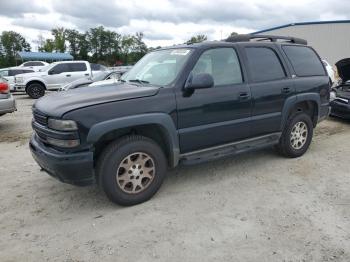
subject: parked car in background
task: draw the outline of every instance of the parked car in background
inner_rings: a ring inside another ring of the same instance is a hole
[[[29,147],[35,160],[44,171],[61,181],[77,185],[100,184],[111,201],[123,205],[134,205],[150,199],[159,189],[166,175],[167,170],[181,164],[194,164],[274,145],[282,155],[291,158],[301,157],[307,150],[312,140],[314,127],[329,115],[329,78],[318,54],[301,39],[273,36],[239,35],[224,42],[216,41],[158,49],[145,55],[137,64],[116,83],[77,89],[50,95],[39,100],[33,106],[33,134]]]
[[[106,71],[109,69],[105,66],[100,64],[92,63],[90,63],[91,69],[93,72],[93,73],[97,71]]]
[[[42,61],[28,61],[26,62],[25,62],[18,66],[19,67],[24,67],[34,69],[32,70],[37,71],[42,68],[48,65],[49,65],[49,63]]]
[[[133,66],[116,66],[114,67],[110,67],[109,70],[113,70],[113,71],[121,73],[119,74],[122,75],[129,71]]]
[[[11,91],[16,91],[15,84],[15,76],[19,74],[30,73],[34,72],[34,70],[32,69],[20,67],[11,67],[13,68],[8,68],[0,69],[0,77],[1,77],[5,78],[8,82]]]
[[[332,86],[334,82],[335,84],[335,71],[331,65],[324,59],[322,61],[327,71],[327,73],[330,79]]]
[[[16,111],[16,105],[15,100],[11,94],[9,85],[6,79],[2,77],[0,77],[0,116],[1,116],[7,113],[11,113],[15,111]]]
[[[36,99],[44,96],[46,90],[57,90],[61,87],[78,79],[85,78],[87,79],[93,75],[91,70],[90,63],[86,61],[63,61],[53,63],[43,68],[37,72],[17,75],[15,78],[16,89],[25,91],[31,98]]]
[[[330,95],[331,115],[334,116],[350,120],[350,58],[346,58],[341,60],[336,63],[337,70],[340,80],[337,86],[334,87]]]
[[[99,82],[103,82],[107,80],[112,80],[116,81],[119,80],[120,76],[120,75],[118,72],[102,71],[101,72],[95,73],[92,78],[88,78],[88,79],[85,78],[79,79],[68,84],[60,88],[59,91],[66,91],[72,89],[78,88],[90,85],[90,84]]]

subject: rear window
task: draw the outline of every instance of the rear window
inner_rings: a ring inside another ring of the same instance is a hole
[[[72,72],[86,71],[87,69],[86,64],[84,63],[70,63],[69,65],[71,73]]]
[[[323,66],[320,60],[316,54],[314,50],[308,47],[300,46],[283,46],[282,48],[287,56],[292,65],[297,76],[318,76],[326,74],[324,70]]]
[[[26,66],[41,66],[45,65],[41,62],[27,62],[22,65]]]
[[[270,48],[262,47],[247,47],[245,48],[248,60],[249,67],[251,74],[252,79],[254,82],[269,81],[282,79],[286,77],[286,75],[281,63],[275,51]]]

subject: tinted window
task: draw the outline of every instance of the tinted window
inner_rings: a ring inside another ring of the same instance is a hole
[[[86,71],[87,69],[86,64],[84,63],[70,63],[69,65],[71,73],[72,72]]]
[[[276,80],[285,78],[286,76],[285,72],[279,59],[276,53],[272,49],[263,47],[248,47],[244,50],[246,50],[247,57],[252,79],[255,82]]]
[[[70,70],[68,64],[64,63],[60,64],[59,64],[53,67],[50,71],[51,72],[53,71],[54,74],[59,74],[65,72],[70,72]]]
[[[41,62],[27,62],[22,65],[26,66],[41,66],[45,65]]]
[[[216,49],[211,49],[206,51],[201,55],[193,69],[193,73],[197,74],[200,73],[208,73],[212,75],[214,79],[214,86],[242,83],[243,80],[242,77],[240,65],[237,55],[234,49],[230,48],[218,48]]]
[[[22,70],[22,73],[30,73],[35,71],[33,70],[29,70],[25,69],[27,70]]]
[[[13,70],[9,70],[9,74],[8,72],[9,76],[15,76],[19,74],[22,74],[23,72],[23,70],[11,69]]]
[[[297,76],[306,76],[325,75],[324,69],[320,60],[316,54],[312,49],[308,47],[298,46],[282,46],[283,49],[291,63],[294,69]]]

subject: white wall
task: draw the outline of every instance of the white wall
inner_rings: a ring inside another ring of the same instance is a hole
[[[299,25],[291,26],[274,30],[268,31],[261,33],[262,34],[280,35],[297,37],[305,39],[308,41],[308,45],[311,45],[319,54],[322,58],[327,60],[332,66],[341,59],[346,58],[350,58],[350,23],[332,23],[328,24],[321,24]]]

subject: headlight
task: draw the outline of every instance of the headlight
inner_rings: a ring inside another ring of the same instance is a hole
[[[77,146],[81,143],[80,142],[79,140],[62,140],[49,137],[47,137],[46,141],[50,144],[58,147],[67,148],[72,148]]]
[[[76,122],[72,120],[63,120],[53,119],[49,119],[48,122],[48,127],[55,130],[62,131],[73,131],[78,130],[78,128]]]
[[[330,101],[332,101],[336,99],[336,92],[332,91],[330,93]]]
[[[23,77],[15,77],[15,82],[18,83],[23,83]]]

